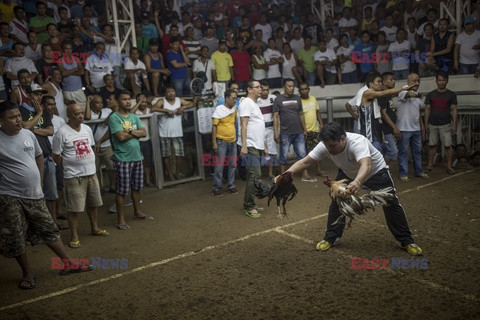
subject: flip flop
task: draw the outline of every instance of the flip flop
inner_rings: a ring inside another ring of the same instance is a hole
[[[36,276],[34,273],[32,276],[28,277],[23,277],[20,282],[19,284],[19,288],[23,290],[27,290],[34,289],[36,286]]]
[[[310,178],[306,179],[308,178],[302,178],[301,181],[304,182],[311,182],[313,183],[319,181],[315,178],[311,177]]]
[[[264,211],[264,208],[259,206],[255,206],[254,209],[256,209],[258,211]]]
[[[126,224],[117,224],[116,227],[117,229],[122,230],[126,230],[130,229],[130,226]]]
[[[76,249],[81,247],[80,241],[78,240],[76,241],[69,242],[69,247],[72,248]]]
[[[451,175],[452,175],[456,172],[454,170],[450,168],[451,169],[447,169],[447,173]]]
[[[84,265],[80,266],[79,264],[79,267],[75,269],[64,268],[59,271],[59,275],[64,276],[76,273],[87,272],[92,271],[93,269],[91,265],[83,266]]]
[[[104,229],[102,230],[100,230],[96,233],[92,233],[93,236],[108,236],[110,235],[109,232],[108,232]]]
[[[139,216],[141,217],[135,216],[134,215],[134,220],[138,220],[143,221],[151,220],[155,219],[151,216],[145,215],[143,216]]]

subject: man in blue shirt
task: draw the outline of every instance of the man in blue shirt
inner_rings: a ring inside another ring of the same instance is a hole
[[[374,69],[372,61],[373,45],[370,41],[370,35],[368,31],[363,31],[361,34],[361,43],[358,45],[356,45],[353,51],[356,52],[357,60],[352,62],[358,63],[360,68],[360,77],[359,81],[364,82],[368,73]]]
[[[180,40],[176,37],[172,37],[170,40],[171,48],[167,53],[166,59],[167,61],[167,66],[171,73],[171,80],[176,92],[176,96],[181,97],[185,91],[187,95],[190,91],[190,79],[187,73],[187,68],[190,64],[190,61],[186,53],[183,48],[180,44]]]

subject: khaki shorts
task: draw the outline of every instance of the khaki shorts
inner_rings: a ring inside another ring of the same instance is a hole
[[[41,243],[40,239],[47,244],[53,243],[61,239],[57,226],[53,220],[46,206],[44,198],[36,200],[19,198],[11,196],[0,195],[0,207],[2,211],[0,215],[0,252],[6,257],[10,258],[18,256],[25,253],[27,240],[33,245]]]
[[[451,124],[447,124],[445,125],[429,125],[429,144],[430,146],[434,146],[438,144],[440,139],[442,145],[445,147],[450,147],[452,143],[452,139]]]
[[[63,95],[65,99],[71,100],[80,105],[81,106],[83,111],[85,111],[87,98],[86,97],[84,91],[81,89],[80,89],[76,91],[63,91]]]
[[[96,153],[96,166],[98,172],[101,168],[101,164],[104,164],[106,166],[106,170],[109,171],[114,171],[113,160],[113,150],[111,146],[107,147],[101,148],[100,149],[98,153]]]
[[[103,204],[98,180],[96,174],[94,175],[65,179],[64,185],[65,191],[64,191],[66,202],[66,207],[67,211],[72,212],[85,212],[85,205],[89,207],[98,207]]]

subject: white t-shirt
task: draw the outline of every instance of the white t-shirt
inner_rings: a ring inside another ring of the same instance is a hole
[[[39,60],[41,57],[42,59],[42,48],[41,50],[42,45],[40,44],[38,44],[36,50],[33,50],[29,45],[25,46],[24,51],[24,53],[25,57],[34,61]]]
[[[480,31],[476,30],[470,35],[468,35],[463,31],[456,39],[455,44],[460,44],[459,62],[463,64],[478,64],[480,61],[480,51],[472,49],[473,46],[480,44]]]
[[[247,127],[247,134],[246,139],[247,147],[254,147],[260,150],[264,150],[265,146],[264,142],[265,138],[265,124],[263,116],[261,111],[258,105],[251,98],[247,97],[242,99],[239,105],[238,110],[238,114],[240,118],[245,117],[249,117]],[[242,143],[241,128],[239,128],[240,134],[239,138],[237,142],[241,147]]]
[[[337,59],[337,57],[334,51],[327,48],[325,52],[321,52],[320,50],[317,50],[314,55],[314,61],[332,61]],[[336,65],[327,66],[326,64],[323,68],[327,71],[331,73],[337,73],[335,66]]]
[[[273,103],[276,98],[276,96],[270,93],[266,99],[259,98],[257,101],[257,104],[259,107],[263,115],[264,120],[266,123],[269,122],[273,122]]]
[[[64,178],[66,179],[91,175],[96,174],[95,155],[93,149],[90,147],[95,144],[95,142],[92,131],[88,125],[82,124],[79,132],[78,132],[69,126],[71,125],[65,124],[56,132],[53,138],[53,142],[52,149],[54,154],[61,155],[64,172]]]
[[[417,34],[417,30],[416,27],[413,33],[410,32],[408,28],[406,30],[407,34],[407,38],[411,45],[411,48],[416,48],[416,42],[415,35]]]
[[[259,23],[258,23],[254,26],[254,30],[262,30],[262,41],[266,43],[268,43],[268,39],[272,37],[272,28],[270,24],[262,25]]]
[[[146,66],[145,65],[142,61],[138,60],[137,59],[137,64],[133,64],[135,63],[129,58],[128,57],[124,65],[124,69],[126,70],[130,70],[141,69],[146,70]],[[142,86],[142,78],[145,79],[147,78],[147,74],[144,73],[140,71],[139,71],[135,73],[135,84],[140,87]]]
[[[159,133],[160,137],[167,138],[179,137],[183,137],[182,120],[182,115],[175,115],[171,117],[166,114],[162,114],[159,118]],[[174,111],[181,107],[181,102],[180,98],[176,97],[175,101],[172,105],[163,97],[164,103],[164,109],[170,110]]]
[[[350,60],[347,61],[341,64],[341,69],[342,73],[349,73],[355,71],[356,71],[356,67],[354,63]],[[337,56],[338,56],[342,55],[346,57],[350,57],[354,47],[354,46],[350,44],[348,48],[341,46],[337,49]]]
[[[290,45],[294,53],[299,53],[297,52],[304,48],[304,39],[302,38],[298,39],[300,40],[293,39],[290,41]]]
[[[94,135],[95,142],[101,139],[109,128],[107,123],[101,122],[103,123],[99,123],[89,124],[89,125]],[[92,109],[91,114],[91,119],[93,120],[102,119],[107,119],[112,112],[113,111],[109,108],[102,108],[100,112],[96,114]],[[101,144],[101,148],[110,147],[111,145],[110,139],[107,139],[106,141]]]
[[[61,117],[54,114],[51,120],[54,131],[54,135],[58,130],[58,129],[64,125],[66,123],[64,119]],[[53,136],[48,136],[48,138],[51,144],[53,143]]]
[[[5,71],[11,72],[16,76],[19,70],[23,69],[27,69],[31,73],[38,73],[38,72],[32,60],[26,57],[13,57],[9,59],[8,59],[6,63],[5,64]],[[11,80],[11,84],[12,88],[14,88],[19,85],[19,81],[17,80]]]
[[[273,64],[275,65],[270,65],[268,70],[267,73],[267,78],[271,79],[273,78],[277,78],[282,76],[280,70],[280,65],[278,64]],[[278,58],[282,55],[279,51],[268,48],[264,53],[264,57],[267,62],[271,60],[273,58]]]
[[[100,88],[106,85],[104,84],[103,77],[107,74],[111,74],[113,71],[113,67],[110,61],[107,56],[103,55],[101,60],[96,54],[92,54],[92,55],[88,57],[86,62],[85,69],[90,72],[90,77],[91,85],[95,88]]]
[[[329,49],[335,52],[335,50],[338,46],[339,48],[339,41],[338,43],[337,39],[333,38],[327,43],[326,44],[327,49]]]
[[[407,91],[403,91],[398,94],[397,114],[397,118],[396,125],[400,131],[417,131],[421,130],[419,119],[420,115],[420,108],[423,101],[419,98],[405,98]]]
[[[348,20],[345,18],[341,18],[338,22],[338,26],[339,28],[352,27],[357,26],[358,24],[357,20],[353,18],[351,18]]]
[[[380,31],[384,31],[386,34],[386,38],[389,42],[393,42],[396,41],[396,37],[397,27],[395,26],[389,27],[385,26],[381,28]]]
[[[350,179],[354,179],[357,175],[360,167],[358,161],[364,158],[371,157],[372,169],[367,179],[376,174],[376,173],[387,166],[382,155],[371,143],[367,138],[359,134],[347,132],[346,135],[346,145],[344,150],[340,153],[336,155],[331,155],[322,141],[310,152],[308,156],[317,161],[326,158],[330,158]]]
[[[410,59],[409,55],[405,58],[404,56],[403,58],[403,51],[410,51],[411,47],[411,45],[409,41],[405,40],[400,44],[396,41],[390,44],[388,50],[388,52],[392,53],[392,70],[395,71],[409,69]]]
[[[212,70],[215,70],[215,65],[213,61],[209,59],[206,60],[208,61],[204,64],[201,60],[201,58],[194,60],[192,71],[195,73],[198,72],[206,72],[207,82],[203,85],[205,86],[205,90],[212,90],[213,87],[212,82]]]

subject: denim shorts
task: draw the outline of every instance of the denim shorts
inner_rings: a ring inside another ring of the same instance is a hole
[[[280,161],[279,161],[281,165],[287,164],[288,156],[288,151],[293,143],[294,150],[297,156],[298,161],[306,156],[305,141],[304,134],[280,134]]]

